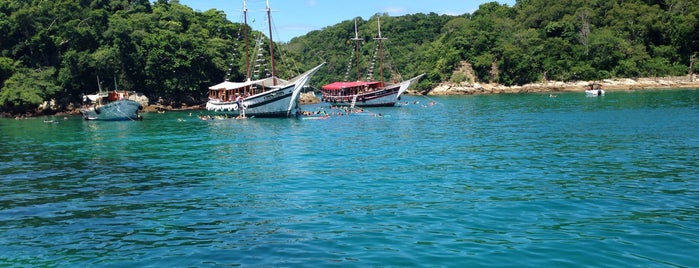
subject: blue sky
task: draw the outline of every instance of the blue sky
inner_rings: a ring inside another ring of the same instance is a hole
[[[433,12],[439,14],[458,15],[475,12],[482,3],[492,2],[492,0],[269,0],[272,11],[273,35],[275,41],[288,41],[294,37],[303,35],[311,31],[334,25],[343,21],[352,19],[358,16],[367,19],[377,13],[387,13],[391,16],[398,16],[408,14]],[[211,9],[223,10],[231,22],[242,22],[243,0],[180,0],[180,3],[199,11],[205,11]],[[248,22],[253,29],[260,30],[267,32],[266,16],[264,12],[266,0],[247,0],[248,12]],[[515,0],[500,0],[499,3],[511,6],[515,5]]]

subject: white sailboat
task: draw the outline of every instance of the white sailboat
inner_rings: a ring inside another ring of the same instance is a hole
[[[355,37],[352,39],[355,43],[355,57],[357,68],[357,81],[345,81],[328,84],[322,87],[322,100],[330,103],[334,105],[367,107],[376,106],[394,106],[398,101],[400,97],[410,86],[421,78],[424,74],[419,75],[407,80],[392,84],[383,82],[383,58],[382,41],[387,39],[381,36],[380,19],[378,19],[378,37],[373,39],[378,42],[379,64],[379,81],[361,81],[361,76],[359,64],[359,43],[362,39],[358,37],[357,27],[355,19]]]
[[[269,26],[269,34],[271,65],[271,77],[255,80],[250,80],[250,67],[247,47],[248,43],[247,30],[245,30],[246,54],[246,81],[240,82],[225,81],[219,84],[209,87],[209,99],[206,105],[206,109],[212,111],[240,117],[294,117],[298,108],[298,99],[303,88],[324,63],[317,66],[289,80],[285,80],[277,77],[274,62],[274,52],[269,1],[266,1],[266,9]],[[247,27],[247,6],[244,0],[244,22]]]

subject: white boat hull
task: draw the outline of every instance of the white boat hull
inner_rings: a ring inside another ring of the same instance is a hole
[[[601,96],[605,95],[605,91],[601,89],[595,89],[593,90],[586,90],[586,96],[593,97],[597,96]]]
[[[82,108],[80,111],[85,120],[103,120],[108,121],[131,120],[135,120],[140,118],[138,112],[141,106],[138,102],[126,99],[124,100],[119,100],[103,105],[93,106]]]
[[[286,84],[280,86],[245,98],[241,105],[244,107],[244,112],[247,117],[291,117],[296,116],[296,112],[298,108],[298,100],[302,89],[309,81],[312,76],[324,63],[323,63],[301,75]],[[243,111],[235,101],[222,101],[218,99],[209,99],[206,105],[206,109],[208,110],[235,116],[241,115]]]
[[[246,116],[265,117],[289,117],[295,114],[295,111],[298,107],[298,98],[299,94],[294,94],[301,91],[301,87],[297,88],[293,85],[286,87],[267,91],[262,93],[251,96],[247,98],[242,102],[242,106],[245,107],[245,112]],[[206,109],[212,111],[219,112],[235,116],[240,115],[242,111],[236,102],[224,102],[216,99],[212,99],[207,102]]]

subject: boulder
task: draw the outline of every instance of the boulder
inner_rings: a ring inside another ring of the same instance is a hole
[[[307,92],[305,93],[301,93],[299,97],[299,104],[303,105],[308,104],[313,104],[320,103],[320,98],[317,97],[314,92]]]
[[[148,106],[149,102],[149,98],[144,95],[141,93],[136,93],[134,94],[130,94],[128,98],[129,99],[138,102],[144,107]]]

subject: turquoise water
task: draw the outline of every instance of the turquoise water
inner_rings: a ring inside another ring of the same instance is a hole
[[[149,113],[139,122],[88,122],[76,117],[53,117],[22,120],[0,119],[0,266],[103,267],[354,266],[429,266],[578,267],[583,266],[696,267],[699,257],[699,90],[673,90],[669,91],[611,92],[605,97],[588,98],[582,93],[561,93],[555,99],[543,94],[440,97],[405,96],[410,105],[392,108],[375,108],[364,115],[334,116],[326,120],[264,119],[201,121],[187,112]],[[54,119],[58,123],[44,123],[42,119]],[[317,106],[303,106],[307,110],[321,109]]]

